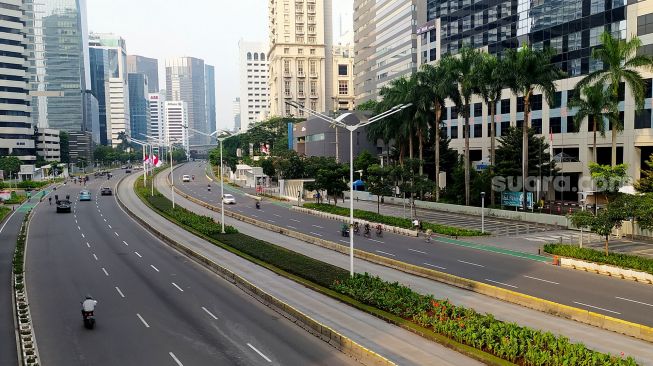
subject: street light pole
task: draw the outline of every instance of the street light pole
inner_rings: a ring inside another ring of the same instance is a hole
[[[482,207],[481,216],[482,220],[481,225],[481,231],[484,235],[485,232],[484,227],[484,218],[485,214],[484,212],[484,208],[485,192],[481,192]]]

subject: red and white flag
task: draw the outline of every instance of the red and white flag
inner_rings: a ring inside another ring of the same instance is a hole
[[[156,167],[160,167],[162,164],[162,163],[158,158],[156,155],[152,154],[153,155],[149,156],[146,155],[143,161],[144,161],[144,164]]]

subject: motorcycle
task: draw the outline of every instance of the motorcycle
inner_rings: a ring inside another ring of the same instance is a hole
[[[349,226],[347,224],[343,224],[341,227],[341,235],[344,237],[349,237]]]
[[[383,235],[383,229],[381,225],[377,225],[376,229],[376,233],[377,237],[382,237]]]
[[[95,324],[94,311],[83,311],[82,309],[82,314],[84,326],[87,329],[93,329]]]
[[[257,201],[255,204],[256,208],[259,209],[260,209],[261,203],[260,205],[260,201]]]

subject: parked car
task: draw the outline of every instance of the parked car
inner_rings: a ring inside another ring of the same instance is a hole
[[[79,201],[91,201],[91,195],[89,191],[85,190],[83,190],[82,192],[81,190],[79,197]]]
[[[101,187],[101,195],[104,196],[110,196],[112,195],[112,191],[111,188],[107,187],[103,187],[102,189]]]
[[[188,175],[183,175],[182,178],[182,182],[189,182],[191,181],[191,177]]]
[[[70,201],[66,199],[67,200],[57,200],[56,205],[56,212],[58,213],[62,213],[66,212],[70,213],[71,211],[71,203]]]
[[[223,199],[223,203],[226,204],[235,204],[236,202],[235,197],[231,194],[224,194]]]

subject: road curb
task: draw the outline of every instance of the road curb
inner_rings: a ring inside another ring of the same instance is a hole
[[[430,269],[417,266],[384,257],[357,249],[354,249],[354,257],[412,274],[485,295],[490,297],[536,310],[563,318],[594,326],[606,330],[612,331],[650,342],[653,342],[653,327],[630,322],[589,311],[557,303],[468,279]],[[247,223],[300,240],[345,254],[349,254],[349,247],[332,242],[254,219],[250,217],[225,210],[224,214],[240,221]],[[176,193],[189,200],[212,211],[220,212],[220,208],[209,204],[176,189]]]
[[[127,214],[147,230],[162,241],[201,265],[217,274],[273,310],[308,332],[324,341],[341,352],[365,365],[372,366],[389,366],[397,364],[380,355],[362,346],[356,342],[332,329],[266,292],[252,283],[231,271],[181,243],[159,232],[155,228],[132,211],[121,201],[118,191],[116,190],[117,201]],[[118,183],[118,187],[122,182],[123,178]]]
[[[596,263],[568,257],[563,257],[559,256],[561,266],[581,271],[590,272],[611,277],[638,282],[645,284],[653,284],[653,275],[648,273],[632,269],[623,268],[607,264]]]

